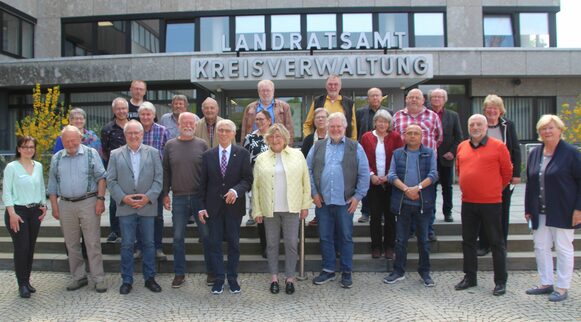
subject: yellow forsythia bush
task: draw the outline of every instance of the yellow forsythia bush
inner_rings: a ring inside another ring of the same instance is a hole
[[[581,145],[581,95],[577,99],[575,107],[567,103],[562,104],[561,108],[562,107],[560,116],[565,124],[566,128],[564,132],[563,131],[564,140],[572,144],[579,146]]]
[[[33,90],[33,112],[16,123],[16,135],[21,136],[26,135],[34,137],[37,141],[36,157],[43,165],[46,173],[48,171],[48,167],[52,150],[56,139],[60,134],[63,127],[68,124],[69,116],[68,109],[64,109],[64,102],[59,103],[60,93],[59,85],[48,88],[43,98],[40,84],[37,83]]]

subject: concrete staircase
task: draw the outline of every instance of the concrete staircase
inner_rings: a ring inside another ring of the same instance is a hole
[[[431,243],[431,263],[433,271],[446,270],[462,271],[461,225],[457,219],[455,223],[436,222],[435,229],[439,240]],[[34,269],[39,270],[68,272],[68,265],[64,242],[60,228],[56,225],[42,226],[36,247]],[[532,236],[529,232],[526,223],[513,223],[510,227],[508,247],[508,270],[536,270],[536,264],[533,249]],[[392,261],[384,259],[372,259],[370,253],[369,225],[356,223],[354,229],[355,250],[354,259],[354,271],[391,271]],[[256,227],[243,226],[241,233],[241,249],[240,272],[267,272],[267,262],[262,257]],[[187,272],[204,272],[202,248],[198,240],[197,229],[193,226],[188,226],[186,245]],[[319,271],[321,267],[318,235],[316,227],[305,227],[305,271]],[[104,263],[106,272],[120,272],[120,244],[107,244],[106,239],[109,229],[104,226],[101,230]],[[3,226],[0,230],[0,269],[13,269],[12,248],[11,238]],[[163,250],[168,256],[167,261],[158,261],[157,266],[158,272],[173,273],[172,238],[171,226],[164,229]],[[409,240],[408,272],[416,271],[418,260],[416,238]],[[479,259],[479,270],[492,270],[492,260],[490,254]],[[575,251],[575,267],[581,267],[581,251]],[[581,249],[581,232],[576,232],[575,249]],[[140,272],[141,266],[138,261],[135,269]],[[281,240],[281,254],[284,253]],[[281,266],[283,258],[281,255]]]

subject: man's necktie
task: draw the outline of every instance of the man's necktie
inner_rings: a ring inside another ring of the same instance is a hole
[[[222,152],[222,154],[220,166],[222,176],[224,177],[226,172],[227,164],[227,150],[223,149]]]

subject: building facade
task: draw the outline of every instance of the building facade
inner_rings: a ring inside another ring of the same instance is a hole
[[[341,74],[343,81],[342,94],[352,97],[358,106],[364,105],[367,88],[379,86],[387,96],[384,105],[397,110],[403,107],[405,92],[412,88],[421,88],[424,92],[440,87],[449,92],[449,108],[457,110],[464,125],[470,115],[481,110],[483,98],[492,92],[505,98],[508,117],[516,122],[519,138],[524,142],[536,140],[534,125],[541,114],[558,112],[562,103],[573,103],[581,91],[581,49],[556,49],[556,14],[560,9],[558,0],[378,0],[363,4],[355,0],[305,0],[292,2],[277,0],[171,0],[143,1],[131,0],[109,1],[83,0],[54,1],[42,0],[11,0],[0,2],[0,12],[2,49],[0,53],[0,114],[0,154],[14,151],[14,123],[32,108],[31,90],[36,82],[45,85],[60,85],[64,104],[85,109],[88,114],[88,128],[98,130],[111,116],[110,103],[116,96],[127,96],[131,80],[140,79],[148,83],[147,99],[157,105],[160,114],[167,111],[173,94],[184,94],[189,97],[192,110],[200,114],[199,105],[209,95],[219,100],[222,115],[240,124],[244,107],[257,98],[256,84],[260,79],[271,78],[276,85],[276,96],[288,102],[292,108],[296,141],[301,142],[302,122],[314,97],[324,93],[325,78],[330,74]]]

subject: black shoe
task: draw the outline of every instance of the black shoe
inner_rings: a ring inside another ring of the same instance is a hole
[[[493,295],[496,296],[500,296],[505,294],[506,292],[506,284],[502,283],[497,283],[499,284],[496,284],[494,289],[493,291]]]
[[[36,289],[29,283],[27,283],[26,287],[27,287],[30,293],[35,293],[36,291]]]
[[[454,220],[452,216],[450,215],[452,214],[446,214],[448,215],[444,215],[444,221],[447,222],[453,222]]]
[[[459,291],[460,290],[464,290],[468,288],[477,286],[477,282],[475,280],[471,280],[471,279],[467,277],[463,277],[465,278],[459,283],[455,285],[455,290]]]
[[[482,257],[482,256],[486,256],[490,251],[490,248],[479,248],[477,251],[477,256]]]
[[[433,242],[437,241],[437,237],[434,231],[432,234],[431,232],[428,236],[428,240],[431,242]]]
[[[273,294],[278,294],[280,290],[279,283],[276,281],[275,281],[271,283],[270,288],[270,292]]]
[[[286,282],[286,285],[285,290],[286,294],[290,294],[289,295],[294,293],[295,291],[294,283],[292,282]]]
[[[27,286],[25,285],[19,287],[19,296],[22,298],[30,298],[31,296],[31,294]]]
[[[150,291],[155,292],[161,292],[162,289],[161,288],[159,284],[158,285],[154,278],[149,278],[145,283],[145,287],[149,289]]]
[[[212,273],[207,273],[207,275],[206,282],[207,286],[213,286],[215,282],[216,278],[216,276]]]
[[[123,283],[120,288],[119,292],[121,293],[119,294],[125,295],[130,293],[132,289],[132,285],[127,283]]]

